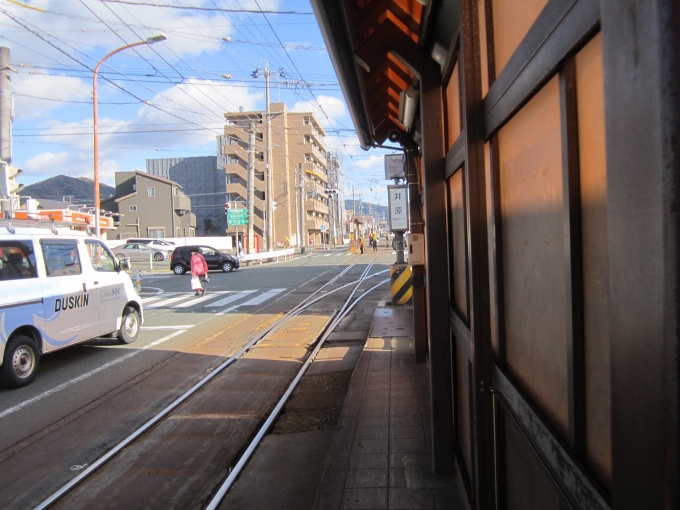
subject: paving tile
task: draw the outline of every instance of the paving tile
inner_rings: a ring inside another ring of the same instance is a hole
[[[391,397],[404,398],[409,398],[422,399],[416,390],[402,389],[391,389],[389,394]]]
[[[326,469],[323,474],[318,490],[318,494],[322,494],[342,492],[344,490],[347,474],[347,470],[343,469]]]
[[[356,439],[352,449],[352,453],[387,453],[388,449],[388,439]]]
[[[405,468],[407,464],[421,466],[421,469],[426,470],[427,466],[431,466],[431,455],[424,453],[390,452],[389,463],[389,468]]]
[[[394,488],[389,490],[389,509],[394,510],[434,509],[435,509],[434,497],[431,489],[420,489]]]
[[[412,438],[423,439],[425,435],[422,427],[414,426],[391,426],[391,438]]]
[[[390,397],[391,393],[388,388],[379,388],[381,389],[373,388],[367,388],[363,393],[363,398],[372,398],[379,397],[383,398]]]
[[[423,422],[420,415],[408,415],[406,416],[392,416],[390,419],[390,423],[392,427],[399,426],[423,426]],[[361,417],[358,419],[361,420]]]
[[[422,453],[426,453],[425,443],[423,438],[395,438],[390,441],[390,451],[393,452]]]
[[[418,398],[391,397],[390,406],[394,407],[411,406],[418,407],[420,406],[420,402]]]
[[[362,417],[363,416],[390,416],[390,408],[386,406],[368,406],[366,407],[362,407],[358,412],[358,416]]]
[[[326,469],[346,469],[349,462],[351,451],[351,447],[347,447],[344,445],[332,444],[326,462]]]
[[[407,485],[406,477],[405,472],[405,468],[390,468],[389,473],[390,471],[389,478],[389,488],[396,487],[406,487]]]
[[[375,469],[380,468],[388,468],[388,453],[360,453],[358,454],[352,454],[349,463],[349,468],[354,469],[362,469],[371,468]]]
[[[420,407],[416,406],[394,406],[390,408],[390,416],[419,416],[421,412]]]
[[[316,499],[314,506],[314,510],[340,510],[343,500],[343,492],[337,492],[335,493],[317,494]]]
[[[376,406],[387,406],[390,404],[390,400],[389,396],[364,396],[361,401],[361,407]]]
[[[388,486],[388,468],[374,468],[368,469],[350,469],[347,474],[346,488],[367,488],[369,487],[380,488]]]
[[[386,488],[358,488],[356,489],[347,489],[343,495],[342,508],[369,509],[387,509],[387,504],[388,492]]]
[[[389,439],[389,427],[358,427],[355,432],[355,439]]]
[[[366,390],[370,391],[371,390],[388,390],[390,389],[390,385],[389,381],[384,381],[386,382],[373,382],[365,386]]]
[[[357,420],[357,427],[389,427],[390,423],[390,419],[389,416],[359,416]]]
[[[418,386],[416,385],[415,381],[393,381],[391,385],[392,390],[400,389],[417,390]]]

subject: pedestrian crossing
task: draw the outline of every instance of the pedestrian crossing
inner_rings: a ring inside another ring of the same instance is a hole
[[[240,291],[208,291],[202,296],[198,297],[192,292],[170,292],[148,297],[141,299],[145,311],[159,309],[184,310],[192,308],[203,308],[212,309],[232,305],[232,308],[238,308],[242,306],[253,306],[265,303],[286,290],[286,288],[275,288],[277,289],[262,290],[252,289]]]

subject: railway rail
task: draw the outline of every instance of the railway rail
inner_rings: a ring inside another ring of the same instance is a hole
[[[274,422],[300,380],[311,364],[329,336],[333,331],[361,299],[390,279],[386,279],[364,291],[362,295],[352,300],[363,283],[389,271],[388,269],[369,274],[375,262],[374,258],[365,268],[357,280],[351,281],[329,291],[325,290],[350,272],[357,264],[348,266],[308,296],[255,337],[246,343],[235,353],[184,393],[172,402],[71,480],[37,505],[36,510],[49,508],[66,496],[95,472],[171,414],[176,409],[203,388],[260,342],[292,319],[316,303],[344,289],[354,286],[341,308],[332,318],[329,324],[314,343],[314,349],[308,356],[303,365],[245,450],[213,497],[207,508],[216,508],[230,489],[241,470],[255,451],[257,446]]]

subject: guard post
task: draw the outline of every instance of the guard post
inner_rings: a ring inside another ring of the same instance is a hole
[[[134,281],[133,281],[135,288],[139,294],[140,292],[141,294],[141,271],[138,269],[136,269],[134,275]]]

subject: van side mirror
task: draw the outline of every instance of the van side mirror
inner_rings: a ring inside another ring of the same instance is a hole
[[[120,268],[123,270],[130,270],[130,268],[131,268],[129,259],[124,259],[120,260]]]

